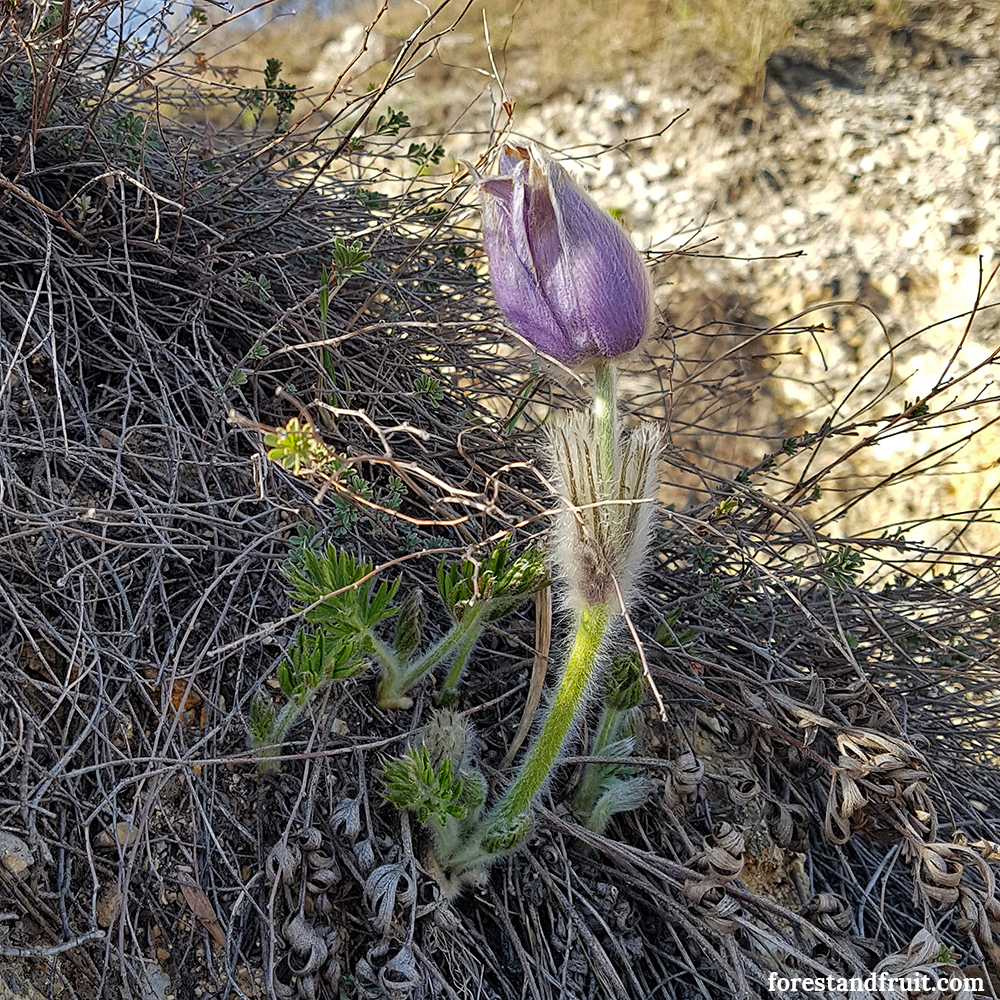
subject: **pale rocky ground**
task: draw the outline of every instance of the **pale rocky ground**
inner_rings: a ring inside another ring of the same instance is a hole
[[[1000,345],[1000,312],[985,309],[952,363],[981,279],[1000,261],[1000,24],[996,2],[939,6],[903,31],[892,33],[865,15],[834,20],[820,42],[806,36],[773,54],[754,94],[707,75],[703,82],[658,80],[652,67],[640,66],[617,86],[575,88],[540,102],[518,100],[512,134],[574,157],[575,169],[602,205],[619,210],[638,243],[656,256],[661,312],[672,326],[715,336],[677,338],[677,354],[715,356],[761,329],[784,323],[796,330],[755,339],[735,356],[742,376],[728,382],[732,394],[678,441],[731,475],[776,446],[759,440],[764,429],[776,437],[817,429],[864,372],[875,365],[839,413],[841,418],[872,402],[888,386],[891,393],[863,416],[896,412],[930,391],[939,380],[966,373]],[[832,530],[847,534],[914,518],[934,517],[983,505],[999,482],[1000,432],[990,427],[953,458],[942,473],[911,480],[859,505]],[[845,469],[847,487],[867,483],[957,440],[996,415],[996,403],[979,403],[942,427],[899,436],[857,455]],[[444,141],[450,157],[476,159],[500,99],[496,88],[480,98]],[[971,375],[935,403],[996,396],[993,365]],[[441,114],[456,113],[483,85],[472,73],[431,98]],[[657,373],[636,383],[637,390],[669,379],[671,349],[664,339]],[[964,543],[994,549],[1000,538],[993,528],[980,526]],[[530,92],[531,80],[508,71],[508,96],[518,99],[516,83]],[[880,317],[885,331],[864,307],[839,305],[815,309],[830,300],[858,300]],[[947,529],[935,524],[910,535],[931,542]],[[675,384],[699,369],[678,363],[671,374]],[[695,412],[678,392],[674,420]],[[1000,293],[990,288],[983,302],[1000,302]],[[699,256],[672,256],[696,248]]]

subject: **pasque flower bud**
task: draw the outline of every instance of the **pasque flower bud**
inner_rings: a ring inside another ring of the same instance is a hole
[[[480,178],[484,241],[489,259],[491,283],[496,300],[514,329],[538,350],[565,364],[578,364],[593,358],[613,358],[635,349],[651,325],[652,297],[649,273],[625,231],[576,184],[562,166],[538,150],[505,146],[499,157],[499,175]]]

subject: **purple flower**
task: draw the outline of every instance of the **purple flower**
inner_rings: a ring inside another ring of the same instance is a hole
[[[584,193],[557,162],[537,150],[505,146],[499,157],[499,175],[479,179],[482,206],[484,241],[489,260],[491,283],[495,298],[514,329],[540,351],[566,364],[577,364],[596,357],[613,358],[635,349],[651,326],[652,298],[649,274],[624,229]]]

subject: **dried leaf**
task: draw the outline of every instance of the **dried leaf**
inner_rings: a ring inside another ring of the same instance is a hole
[[[226,940],[225,933],[206,894],[200,887],[180,882],[180,888],[186,903],[199,921],[208,932],[214,945],[221,949],[225,947]]]

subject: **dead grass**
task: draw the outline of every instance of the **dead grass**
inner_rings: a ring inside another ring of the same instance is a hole
[[[693,72],[731,78],[739,87],[753,82],[770,53],[790,39],[797,15],[805,9],[799,0],[753,0],[733,19],[731,5],[722,0],[693,4],[683,0],[585,0],[573,4],[511,0],[473,0],[459,29],[440,43],[442,59],[424,67],[417,79],[418,89],[435,94],[448,84],[456,70],[490,68],[483,28],[485,14],[498,66],[511,92],[521,101],[536,102],[566,89],[619,80],[625,76],[688,76]],[[356,5],[353,13],[318,22],[312,12],[293,18],[276,18],[252,34],[237,28],[227,38],[227,58],[245,67],[262,67],[267,58],[282,58],[289,80],[305,84],[324,41],[335,40],[349,23],[374,20],[383,4],[363,2]],[[421,19],[419,6],[391,0],[378,28],[397,46]]]

